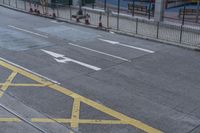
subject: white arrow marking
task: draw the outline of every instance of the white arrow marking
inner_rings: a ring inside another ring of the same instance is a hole
[[[55,60],[60,63],[72,62],[80,65],[94,70],[97,71],[101,70],[101,68],[87,64],[73,59],[66,57],[64,55],[49,51],[42,49],[41,48],[42,51],[54,57]]]
[[[109,43],[114,45],[118,45],[130,48],[135,49],[146,52],[151,53],[155,53],[155,51],[150,50],[138,47],[132,46],[125,44],[123,44],[119,42],[108,40],[103,39],[99,38],[100,41],[101,39],[101,41]]]

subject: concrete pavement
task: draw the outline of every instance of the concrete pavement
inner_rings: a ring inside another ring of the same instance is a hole
[[[49,19],[28,15],[0,7],[0,58],[0,77],[2,97],[0,99],[1,108],[0,129],[2,133],[18,132],[22,133],[28,132],[69,132],[86,133],[141,133],[145,132],[188,133],[199,133],[200,117],[200,93],[199,88],[200,84],[199,71],[200,63],[199,52],[189,50],[163,44],[134,38],[96,30],[53,21]],[[3,61],[4,59],[24,67],[20,69],[13,64]],[[23,69],[26,68],[46,77],[41,77],[34,73],[28,71]],[[94,70],[86,65],[94,66],[102,69],[100,70]],[[53,52],[54,54],[48,54],[41,50]],[[66,60],[67,57],[74,60]],[[58,86],[54,81],[60,83]],[[53,79],[50,81],[45,78]]]

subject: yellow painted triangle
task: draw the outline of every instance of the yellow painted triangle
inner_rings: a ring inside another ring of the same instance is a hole
[[[81,102],[108,115],[115,118],[119,120],[123,123],[125,123],[139,129],[148,133],[163,133],[161,130],[154,128],[144,123],[143,122],[133,118],[131,118],[125,115],[101,104],[89,99],[74,92],[70,90],[52,82],[34,74],[23,69],[18,66],[16,66],[13,64],[9,63],[6,61],[0,59],[0,66],[2,66],[12,71],[22,75],[39,83],[45,86],[48,86],[48,88],[52,89],[67,96],[69,96],[74,99],[73,108],[72,108],[71,125],[72,128],[77,128],[79,123],[80,123],[79,115],[80,111],[80,102]]]

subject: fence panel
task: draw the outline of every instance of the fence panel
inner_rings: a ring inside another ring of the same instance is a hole
[[[157,36],[157,24],[155,22],[144,20],[140,20],[139,18],[138,23],[138,34],[145,36],[152,37],[152,38],[156,38]]]
[[[130,18],[126,18],[122,19],[119,19],[119,29],[122,31],[134,34],[136,33],[136,19]]]
[[[9,5],[9,1],[11,0],[3,0],[3,2],[5,5]]]
[[[184,27],[183,30],[182,39],[182,43],[185,44],[189,45],[194,46],[200,47],[200,31],[197,30],[192,28],[186,27]]]
[[[168,41],[175,42],[179,43],[180,42],[180,38],[181,26],[169,25],[160,23],[159,28],[159,33],[158,37],[159,39]]]
[[[110,14],[109,17],[109,27],[113,29],[117,30],[117,15],[115,14]]]
[[[10,6],[12,7],[16,7],[16,0],[10,0]]]

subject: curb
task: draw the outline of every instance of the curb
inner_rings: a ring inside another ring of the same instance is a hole
[[[44,15],[31,13],[27,11],[13,7],[8,6],[3,4],[0,4],[0,6],[13,10],[28,14],[40,17],[56,20],[59,22],[63,22],[71,24],[85,27],[94,29],[99,30],[106,31],[104,32],[109,32],[111,31],[117,34],[127,36],[133,37],[146,40],[157,42],[169,45],[177,46],[178,47],[192,50],[200,52],[200,47],[190,46],[174,42],[170,42],[166,40],[163,40],[155,38],[144,36],[136,34],[125,32],[113,29],[107,28],[106,27],[100,28],[94,25],[87,25],[83,23],[78,23],[72,20],[70,20],[59,18],[53,18],[52,16],[48,16]]]

